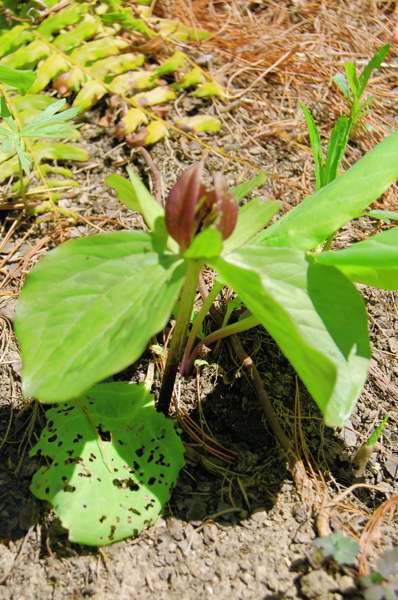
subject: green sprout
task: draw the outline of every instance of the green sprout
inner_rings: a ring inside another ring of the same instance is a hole
[[[382,64],[390,50],[390,44],[386,44],[377,50],[360,74],[358,74],[355,66],[350,60],[344,64],[345,74],[339,73],[334,76],[333,80],[350,104],[350,116],[354,133],[357,129],[359,124],[368,111],[373,99],[370,95],[363,99],[365,90],[373,71],[379,68]]]

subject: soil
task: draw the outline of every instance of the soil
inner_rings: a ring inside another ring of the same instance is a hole
[[[362,2],[283,2],[276,4],[259,2],[229,2],[203,13],[204,1],[191,3],[192,15],[201,25],[217,30],[211,10],[226,27],[213,40],[192,50],[194,58],[212,53],[212,68],[229,90],[231,97],[247,89],[244,100],[226,107],[218,101],[206,107],[223,118],[223,133],[206,141],[172,137],[150,149],[155,171],[139,150],[132,150],[114,140],[100,122],[106,108],[105,100],[84,118],[82,143],[90,152],[90,162],[74,170],[81,187],[65,194],[59,205],[82,216],[78,221],[49,213],[38,219],[20,211],[2,212],[2,236],[12,232],[0,251],[0,341],[0,600],[127,599],[191,600],[215,598],[219,600],[334,599],[363,597],[358,584],[358,565],[341,567],[332,562],[320,565],[313,556],[312,542],[322,531],[319,517],[327,508],[326,521],[332,531],[341,531],[360,540],[371,566],[384,549],[398,545],[398,522],[387,515],[365,548],[363,529],[380,504],[398,495],[398,294],[362,287],[368,311],[373,355],[367,384],[351,418],[341,430],[325,429],[316,406],[270,337],[258,328],[242,336],[242,343],[256,363],[283,428],[296,445],[307,471],[306,485],[299,491],[288,469],[286,458],[264,419],[254,389],[225,344],[206,357],[208,363],[192,379],[177,381],[178,411],[185,414],[208,436],[206,444],[193,438],[185,419],[182,425],[188,459],[166,511],[155,526],[134,538],[97,550],[71,544],[51,510],[32,496],[28,486],[38,463],[27,456],[45,421],[42,408],[23,401],[20,386],[20,360],[12,326],[17,295],[26,273],[49,249],[69,238],[110,230],[143,227],[142,219],[123,207],[104,183],[105,175],[124,172],[125,163],[133,164],[152,189],[160,177],[162,198],[183,168],[206,154],[207,171],[222,170],[231,184],[240,183],[262,167],[270,174],[261,194],[281,200],[285,212],[314,187],[312,168],[304,124],[297,108],[299,99],[312,106],[325,134],[344,104],[330,84],[330,74],[340,70],[345,60],[366,61],[374,49],[398,36],[398,15],[392,2],[371,2],[365,15]],[[345,167],[397,125],[396,48],[388,59],[396,71],[384,69],[369,90],[375,95],[374,112],[367,117],[374,130],[351,141]],[[386,413],[390,419],[362,477],[357,477],[351,459]],[[344,228],[335,239],[340,248],[373,232],[380,225],[364,217]],[[153,356],[149,350],[138,363],[115,378],[141,381]],[[269,27],[258,57],[260,67],[251,74],[247,63],[258,50],[259,25]],[[397,189],[393,186],[377,204],[381,208],[398,209]],[[295,54],[256,82],[260,73],[293,46]],[[157,9],[181,14],[183,2],[162,2]],[[225,460],[217,458],[212,448],[223,448]],[[177,107],[178,111],[190,110],[188,98]],[[242,42],[239,48],[236,31],[240,22]]]

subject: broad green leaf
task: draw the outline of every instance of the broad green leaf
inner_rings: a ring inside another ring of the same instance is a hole
[[[309,134],[313,158],[315,167],[316,189],[318,190],[324,185],[323,178],[324,159],[323,156],[320,135],[312,114],[308,107],[304,103],[300,103],[300,107],[303,112]]]
[[[261,245],[248,245],[227,256],[210,262],[226,283],[236,291],[249,310],[263,325],[275,340],[294,367],[324,415],[326,424],[330,426],[340,426],[351,413],[366,379],[370,353],[367,329],[367,317],[363,301],[359,293],[348,279],[335,268],[309,262],[302,251],[286,248],[267,248]]]
[[[19,70],[6,66],[0,65],[0,82],[8,86],[12,87],[16,89],[22,93],[25,93],[32,85],[36,77],[35,72],[28,70]]]
[[[285,246],[308,250],[316,247],[352,219],[361,215],[365,209],[381,195],[398,177],[398,131],[386,138],[356,163],[345,173],[314,194],[306,198],[296,207],[257,237],[257,241],[270,246]]]
[[[184,265],[176,257],[160,255],[153,251],[151,235],[134,231],[105,234],[69,241],[49,253],[30,273],[21,294],[17,309],[16,330],[22,351],[24,393],[45,402],[62,402],[78,396],[96,383],[133,363],[142,353],[150,337],[162,329],[167,322],[178,295],[184,275]]]
[[[48,421],[39,441],[31,451],[32,456],[44,456],[49,462],[35,473],[31,487],[32,492],[39,498],[50,502],[65,528],[69,530],[69,541],[81,544],[100,546],[118,541],[129,536],[135,536],[145,528],[154,523],[168,500],[179,473],[184,464],[184,450],[172,420],[166,418],[155,409],[153,399],[144,386],[123,383],[97,385],[72,403],[64,403],[48,410],[46,414]]]
[[[366,216],[388,222],[393,221],[398,221],[398,212],[394,211],[385,210],[381,210],[375,209],[376,210],[371,210],[364,214]]]
[[[124,177],[120,175],[116,174],[111,175],[106,177],[105,182],[110,187],[115,190],[118,198],[122,203],[130,209],[136,212],[140,212],[140,206],[137,200],[137,197],[134,191],[134,188],[131,182]]]
[[[268,177],[267,173],[264,171],[260,171],[258,174],[249,180],[242,183],[232,188],[232,192],[235,198],[238,202],[243,199],[253,191],[257,188],[264,184]]]
[[[359,77],[360,94],[362,94],[365,89],[371,75],[374,70],[379,68],[389,52],[391,46],[390,44],[386,44],[376,51],[376,52],[368,63],[363,70]]]
[[[256,198],[239,208],[237,223],[232,235],[224,241],[223,250],[223,254],[226,254],[241,246],[252,239],[258,232],[262,231],[264,227],[280,207],[280,203],[276,201],[270,201],[264,202],[261,198]]]
[[[158,217],[163,217],[164,213],[163,209],[148,190],[136,172],[129,167],[127,169],[134,197],[140,208],[139,211],[143,216],[149,228],[153,230],[155,222]]]
[[[194,239],[189,248],[185,251],[184,256],[186,258],[195,259],[199,258],[206,259],[216,257],[220,255],[222,250],[223,244],[221,233],[217,229],[209,228],[199,233]]]
[[[366,240],[352,245],[348,248],[337,251],[330,251],[319,254],[317,260],[320,264],[331,265],[335,266],[353,281],[375,287],[391,290],[398,290],[398,227],[385,231]]]

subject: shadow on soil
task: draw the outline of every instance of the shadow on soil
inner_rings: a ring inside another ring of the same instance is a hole
[[[234,457],[230,462],[221,460],[211,453],[204,452],[202,446],[184,431],[183,437],[188,447],[188,460],[172,496],[166,515],[198,526],[206,519],[219,522],[224,526],[235,525],[257,511],[269,511],[273,506],[283,483],[290,477],[282,451],[265,423],[253,389],[238,367],[232,364],[230,355],[214,356],[217,363],[202,370],[200,379],[201,403],[197,406],[197,383],[194,378],[183,387],[184,407],[194,422]],[[0,541],[17,540],[22,538],[30,528],[40,522],[42,531],[42,555],[48,555],[48,545],[52,552],[62,557],[90,553],[94,550],[70,544],[64,531],[50,513],[46,504],[35,499],[29,490],[32,475],[39,465],[38,459],[30,459],[26,449],[22,459],[20,442],[33,414],[26,411],[21,415],[15,415],[9,427],[9,408],[1,407],[0,412],[0,440],[7,432],[7,441],[3,446],[0,467]],[[286,431],[293,430],[293,407],[296,388],[296,376],[273,342],[265,333],[255,333],[244,340],[263,376],[275,409]],[[342,442],[331,430],[322,430],[320,416],[308,395],[302,389],[303,434],[314,457],[342,483],[349,485],[354,479],[348,454]],[[45,421],[41,412],[34,425],[32,441],[39,435]],[[217,380],[213,386],[211,380]]]

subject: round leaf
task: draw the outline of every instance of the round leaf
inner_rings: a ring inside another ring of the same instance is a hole
[[[184,462],[183,445],[175,429],[173,421],[156,411],[152,397],[143,386],[123,383],[98,385],[72,403],[65,403],[47,411],[48,423],[31,455],[43,455],[51,463],[39,469],[33,477],[31,490],[38,498],[50,502],[65,528],[69,529],[69,537],[72,542],[89,545],[100,546],[117,541],[129,536],[136,536],[141,530],[154,523],[168,500]]]
[[[133,363],[142,353],[151,336],[161,330],[167,322],[178,296],[184,274],[182,261],[173,256],[161,255],[153,251],[151,236],[143,232],[117,232],[69,241],[51,252],[32,270],[22,291],[17,308],[16,331],[21,347],[23,367],[23,383],[25,395],[35,397],[44,402],[58,402],[77,397],[98,382]]]

